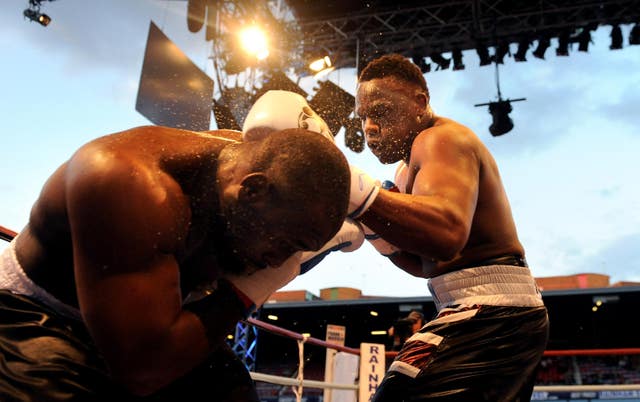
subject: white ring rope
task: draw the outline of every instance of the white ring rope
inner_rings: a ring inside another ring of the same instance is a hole
[[[278,376],[274,375],[255,372],[250,372],[251,378],[256,381],[266,382],[278,385],[289,385],[294,386],[299,384],[299,380],[294,378]],[[323,389],[325,388],[358,391],[358,385],[354,384],[348,384],[330,383],[314,380],[302,380],[302,385],[308,388],[318,388]]]
[[[309,337],[309,335],[304,335],[303,333],[303,338],[298,340],[297,340],[299,355],[299,365],[297,377],[297,385],[292,387],[293,392],[296,396],[296,402],[301,402],[302,395],[303,391],[304,371],[304,344]]]

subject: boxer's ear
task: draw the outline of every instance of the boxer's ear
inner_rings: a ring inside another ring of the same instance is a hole
[[[415,99],[419,106],[421,110],[424,110],[429,103],[430,99],[424,91],[416,91],[415,95]]]
[[[263,173],[250,173],[244,177],[241,182],[241,187],[238,196],[240,202],[254,203],[265,199],[269,195],[270,183],[268,177]]]

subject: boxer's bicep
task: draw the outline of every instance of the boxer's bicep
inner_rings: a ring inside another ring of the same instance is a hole
[[[447,227],[452,228],[457,234],[456,238],[461,242],[465,243],[469,234],[477,202],[479,185],[479,163],[472,147],[458,137],[436,132],[426,138],[422,138],[423,143],[419,145],[421,152],[415,154],[415,162],[412,155],[412,164],[416,164],[418,168],[412,187],[412,194],[418,196],[425,196],[428,200],[427,204],[441,216]]]

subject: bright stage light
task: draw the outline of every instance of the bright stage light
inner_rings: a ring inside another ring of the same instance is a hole
[[[246,28],[245,28],[239,33],[241,44],[244,50],[251,55],[254,55],[259,60],[264,60],[269,54],[267,35],[258,26],[251,26]]]

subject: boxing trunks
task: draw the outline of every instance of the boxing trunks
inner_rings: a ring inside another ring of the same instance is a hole
[[[546,347],[548,336],[548,321],[547,312],[534,280],[526,266],[508,265],[489,265],[464,269],[429,279],[429,285],[437,311],[437,316],[407,340],[390,366],[373,399],[374,402],[430,401],[446,402],[467,402],[489,401],[494,402],[529,401],[533,390],[536,369]]]
[[[188,401],[201,400],[209,396],[215,401],[236,402],[257,402],[258,398],[253,382],[245,366],[226,344],[211,354],[203,363],[188,374],[154,395],[144,398],[134,397],[110,379],[107,367],[80,317],[79,311],[72,306],[65,305],[30,280],[19,265],[14,252],[15,239],[0,255],[0,353],[0,402],[32,401],[44,402],[65,401],[91,402]]]

